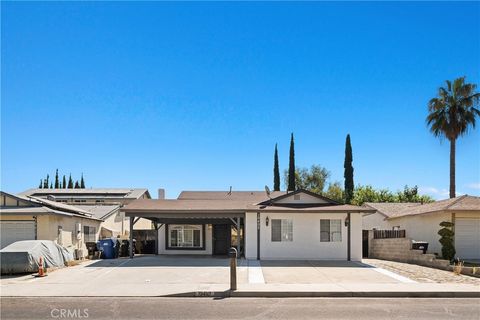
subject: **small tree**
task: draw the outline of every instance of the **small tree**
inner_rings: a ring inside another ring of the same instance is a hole
[[[326,192],[322,194],[327,197],[340,203],[343,203],[344,199],[344,191],[341,186],[340,182],[333,182],[335,183],[330,183],[328,188]]]
[[[276,191],[280,191],[280,179],[279,166],[278,155],[277,144],[275,145],[274,158],[274,185],[273,190]]]
[[[290,148],[289,157],[289,161],[288,180],[287,191],[295,191],[296,189],[295,180],[296,173],[295,160],[294,141],[294,137],[292,132],[291,137]]]
[[[40,180],[40,183],[38,188],[42,189],[41,188],[43,187],[43,183],[41,178]]]
[[[80,187],[79,183],[80,182],[76,181],[75,182],[74,188],[77,189],[81,188]]]
[[[63,189],[67,188],[66,178],[64,174],[63,176],[62,183],[62,188],[65,188]]]
[[[55,180],[55,188],[58,189],[59,187],[59,182],[58,169],[56,169]]]
[[[352,150],[350,137],[349,133],[346,138],[345,152],[344,167],[344,185],[345,203],[350,204],[354,195],[354,169],[352,164],[353,160]]]
[[[85,188],[85,184],[83,174],[82,172],[80,184],[80,188],[84,189]]]
[[[44,179],[43,189],[44,187],[44,189],[48,189],[49,187],[49,176],[48,173],[46,179]]]
[[[74,188],[73,187],[73,181],[71,175],[71,174],[69,175],[68,186],[66,186],[70,189]]]
[[[441,252],[442,250],[442,258],[451,261],[455,256],[455,252],[456,254],[455,248],[453,244],[454,240],[454,233],[453,228],[454,224],[452,222],[444,221],[440,223],[441,228],[438,232],[438,233],[441,237],[439,241],[441,243],[442,247]]]
[[[330,172],[325,168],[318,165],[313,165],[309,168],[301,168],[297,167],[295,171],[295,183],[296,189],[304,189],[318,194],[322,194],[326,185],[327,181],[330,176]],[[284,180],[286,185],[290,184],[289,183],[290,175],[289,171],[285,170],[284,173]]]

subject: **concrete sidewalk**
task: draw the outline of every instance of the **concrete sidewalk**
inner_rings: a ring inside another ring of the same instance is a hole
[[[129,297],[440,297],[449,298],[461,297],[465,298],[480,297],[480,288],[474,285],[462,284],[415,283],[383,283],[379,284],[349,283],[336,284],[332,283],[318,284],[239,284],[237,291],[229,291],[229,284],[211,284],[137,283],[114,283],[98,286],[93,291],[89,285],[53,283],[39,283],[34,280],[12,286],[6,285],[1,287],[1,297],[51,297],[55,296],[62,297],[104,297],[108,296]]]

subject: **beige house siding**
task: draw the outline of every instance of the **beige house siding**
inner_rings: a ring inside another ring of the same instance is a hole
[[[100,225],[100,221],[82,218],[80,217],[72,217],[56,215],[39,215],[37,218],[37,225],[36,232],[38,240],[51,240],[65,247],[70,247],[73,249],[81,249],[86,257],[86,252],[87,252],[84,239],[83,230],[84,226],[96,227],[96,240],[99,240]],[[34,216],[6,215],[1,215],[0,220],[6,220],[10,221],[15,220],[34,220]],[[75,232],[76,223],[81,223],[81,236],[79,241],[77,238]],[[62,226],[62,231],[60,235],[58,226]]]

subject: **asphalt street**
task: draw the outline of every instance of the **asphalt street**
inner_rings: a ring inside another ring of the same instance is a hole
[[[281,299],[255,298],[227,298],[223,299],[201,298],[148,298],[109,297],[81,298],[77,297],[12,298],[1,298],[1,319],[139,319],[354,319],[358,320],[365,319],[463,319],[480,319],[480,299],[441,299],[413,298],[380,299],[366,298],[291,298]]]

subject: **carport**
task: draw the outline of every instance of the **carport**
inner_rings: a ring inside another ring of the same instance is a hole
[[[130,220],[129,242],[130,253],[130,258],[133,258],[133,227],[138,220],[142,218],[150,220],[153,224],[156,231],[155,235],[156,249],[155,254],[158,254],[159,240],[159,231],[162,227],[166,228],[170,225],[212,225],[213,232],[224,232],[226,236],[224,245],[228,248],[232,245],[230,236],[231,228],[235,231],[237,236],[236,245],[239,255],[243,252],[244,244],[244,225],[245,213],[237,210],[221,211],[203,211],[197,212],[190,210],[188,212],[176,210],[133,210],[127,207],[123,209],[126,215]],[[220,240],[213,237],[213,242],[212,247],[216,246],[215,241],[217,245],[223,247],[223,245]],[[222,231],[220,226],[229,226]]]

